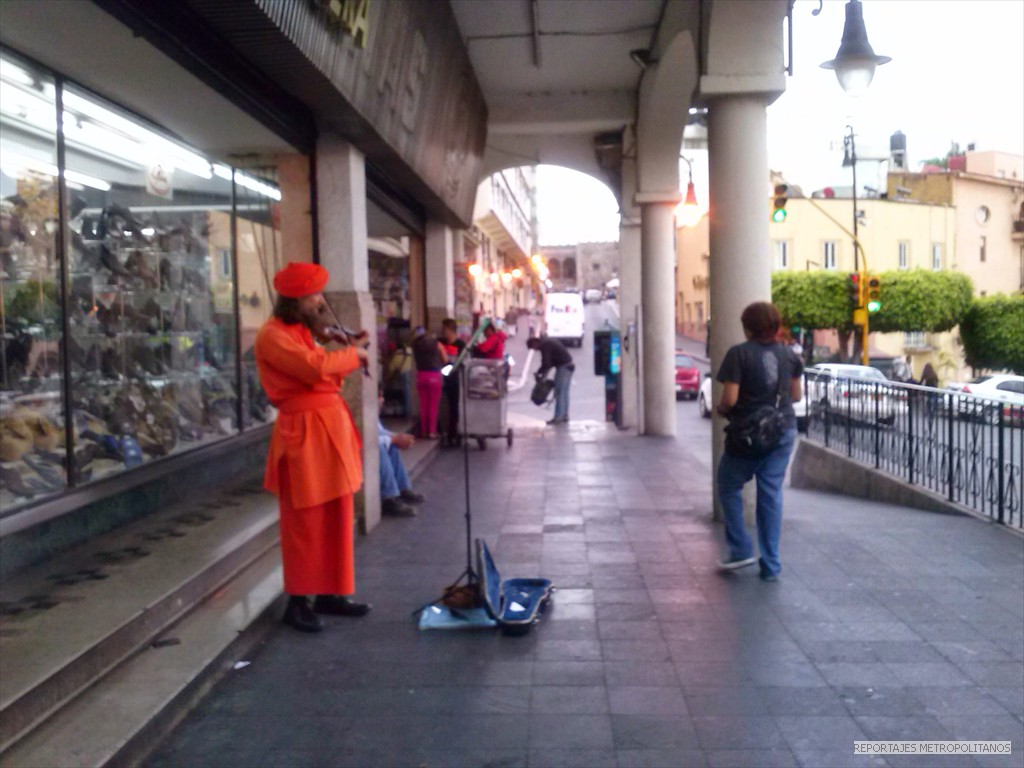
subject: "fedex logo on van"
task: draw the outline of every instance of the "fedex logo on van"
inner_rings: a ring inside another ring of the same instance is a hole
[[[557,305],[553,304],[548,306],[549,312],[556,314],[563,313],[568,313],[570,314],[578,312],[578,307],[570,305]]]

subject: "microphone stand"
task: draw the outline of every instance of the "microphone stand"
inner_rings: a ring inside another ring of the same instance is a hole
[[[468,437],[467,402],[468,376],[464,359],[470,354],[471,347],[476,343],[490,321],[485,318],[464,349],[443,375],[448,376],[458,371],[460,378],[461,397],[460,395],[462,412],[461,416],[462,446],[464,470],[465,514],[466,567],[449,588],[457,587],[464,579],[469,586],[477,584],[480,578],[473,567],[471,529],[471,509]]]

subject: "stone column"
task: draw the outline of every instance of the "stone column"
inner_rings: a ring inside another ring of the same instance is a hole
[[[454,264],[459,260],[463,238],[462,233],[436,221],[428,221],[426,231],[425,256],[426,310],[427,327],[439,334],[442,319],[453,316],[454,308]]]
[[[641,274],[643,395],[643,434],[674,437],[676,433],[676,404],[674,386],[675,325],[674,318],[674,210],[680,199],[679,191],[672,193],[637,193],[636,201],[641,207]]]
[[[369,288],[367,233],[365,159],[360,151],[341,138],[326,135],[319,138],[316,155],[317,201],[320,263],[330,271],[330,279],[323,294],[339,319],[348,328],[370,330],[372,379],[355,373],[345,379],[343,393],[363,438],[363,488],[354,501],[361,532],[368,532],[380,522],[380,489],[377,444],[378,405],[377,394],[379,367],[377,363],[376,314]]]
[[[641,292],[641,235],[639,221],[627,220],[624,214],[621,220],[619,245],[620,249],[620,286],[617,293],[620,313],[619,324],[622,343],[622,401],[623,427],[637,427],[638,434],[643,434],[640,404],[641,373],[640,360],[641,334],[642,330],[638,320]]]
[[[769,192],[766,106],[769,98],[764,94],[737,94],[714,98],[710,105],[708,119],[711,215],[710,220],[710,289],[712,313],[710,353],[712,372],[716,373],[728,347],[745,341],[740,318],[743,309],[754,301],[771,301],[771,269],[769,231]],[[724,418],[713,415],[713,466],[717,467],[724,445]],[[744,491],[745,515],[750,523],[753,519],[754,485],[750,483]],[[714,382],[714,402],[718,402],[722,386]],[[715,488],[715,518],[722,517]]]

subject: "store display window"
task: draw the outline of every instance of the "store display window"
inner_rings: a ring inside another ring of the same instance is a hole
[[[270,173],[235,169],[206,157],[153,126],[86,91],[42,73],[5,51],[0,59],[0,170],[3,348],[0,357],[0,505],[4,514],[62,491],[125,472],[152,461],[228,438],[245,428],[272,421],[274,412],[260,390],[251,351],[255,331],[271,313],[271,277],[280,264],[280,242],[273,215],[280,194]],[[58,132],[58,104],[64,106]]]
[[[42,73],[0,58],[0,279],[0,328],[3,338],[0,371],[0,506],[5,511],[24,500],[49,497],[66,489],[65,422],[62,344],[63,313],[59,292],[58,215],[58,183],[56,129],[56,90],[54,80]],[[77,178],[67,185],[82,186]]]

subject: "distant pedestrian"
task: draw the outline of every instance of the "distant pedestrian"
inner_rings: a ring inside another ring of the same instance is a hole
[[[474,350],[475,356],[485,359],[500,360],[504,359],[504,348],[507,338],[507,334],[499,326],[497,320],[491,320],[484,329],[484,339],[478,342]]]
[[[937,373],[931,363],[926,363],[922,371],[920,382],[921,386],[937,389],[939,385],[939,379]],[[937,392],[926,392],[926,412],[928,417],[932,417],[936,411],[938,407],[940,396]]]
[[[420,402],[420,436],[426,439],[438,439],[438,413],[442,390],[442,368],[449,360],[447,354],[435,335],[427,331],[422,327],[418,327],[412,346],[413,355],[417,371],[416,378],[417,391]]]
[[[899,357],[894,360],[892,368],[892,376],[894,381],[902,383],[913,383],[913,373],[910,363],[911,359],[908,355],[907,358]]]
[[[779,545],[782,517],[782,483],[797,434],[795,414],[792,403],[802,399],[802,361],[785,345],[775,341],[781,320],[777,308],[769,302],[755,302],[744,309],[740,319],[748,342],[730,347],[722,362],[716,378],[724,385],[717,411],[734,423],[765,405],[776,406],[784,417],[785,429],[779,442],[765,455],[754,458],[734,454],[727,447],[721,458],[717,472],[717,485],[724,516],[728,557],[718,565],[724,570],[734,570],[759,562],[761,579],[775,582],[780,572]],[[755,560],[751,541],[744,523],[741,493],[744,485],[756,476],[757,482],[756,521],[760,560]]]
[[[443,396],[445,408],[445,418],[442,426],[442,447],[456,447],[459,443],[460,373],[454,371],[443,378]],[[466,344],[457,334],[457,321],[452,318],[446,318],[442,321],[441,338],[441,343],[445,350],[450,362],[454,362],[465,348]]]
[[[553,418],[547,422],[550,426],[569,422],[569,397],[571,381],[575,368],[572,356],[567,349],[559,340],[549,337],[527,339],[527,348],[541,351],[541,363],[535,375],[537,379],[544,378],[549,370],[554,368],[555,372],[554,380],[555,410]]]

